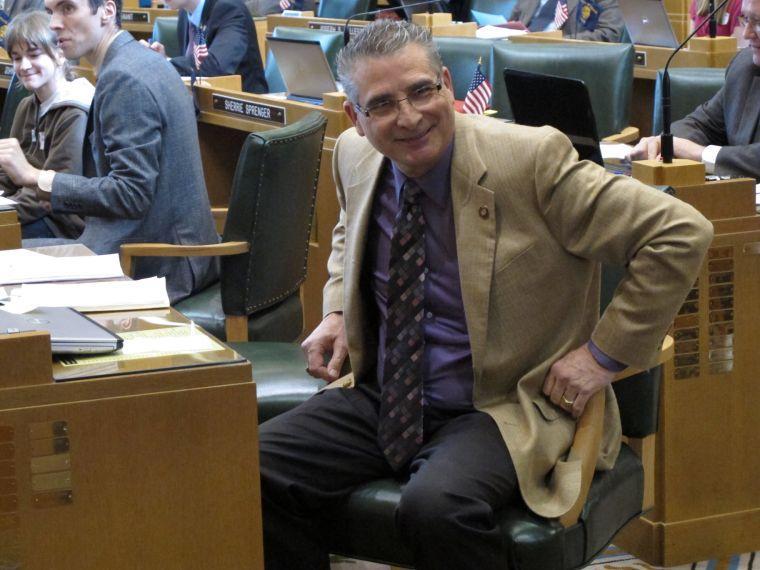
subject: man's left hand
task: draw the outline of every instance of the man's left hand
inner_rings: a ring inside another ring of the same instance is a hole
[[[0,139],[0,167],[10,178],[16,185],[33,188],[36,187],[39,170],[33,167],[27,160],[21,148],[17,139],[12,138]]]
[[[556,405],[560,407],[577,419],[583,412],[590,397],[598,391],[610,384],[616,374],[606,369],[597,363],[586,344],[570,352],[552,365],[544,381],[543,392]]]

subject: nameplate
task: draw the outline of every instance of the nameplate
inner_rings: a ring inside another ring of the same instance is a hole
[[[285,108],[230,97],[214,93],[212,96],[213,109],[252,120],[259,121],[264,121],[284,125],[286,122],[286,112]]]
[[[308,24],[308,28],[322,31],[343,32],[345,26],[342,24],[310,21]],[[358,25],[348,25],[349,32],[352,36],[362,30],[366,26]]]
[[[128,11],[122,11],[121,16],[122,22],[139,23],[150,23],[150,15],[148,12]]]
[[[643,51],[634,51],[634,65],[639,66],[645,67],[647,64],[647,52]]]
[[[2,65],[2,75],[6,77],[11,77],[14,73],[14,69],[12,64],[0,64],[1,67]]]

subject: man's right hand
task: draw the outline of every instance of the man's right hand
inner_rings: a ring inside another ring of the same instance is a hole
[[[656,160],[660,155],[661,148],[660,135],[657,136],[643,137],[631,151],[628,157],[629,160]]]
[[[307,372],[314,377],[321,378],[329,382],[333,382],[339,378],[341,369],[348,352],[347,347],[347,340],[342,312],[335,312],[327,315],[317,327],[300,346],[307,356],[308,365]],[[326,355],[330,355],[330,359],[327,365],[324,364]]]

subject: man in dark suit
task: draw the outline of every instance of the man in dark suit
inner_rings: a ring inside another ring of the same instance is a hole
[[[192,245],[218,242],[206,192],[192,99],[186,87],[165,59],[139,45],[129,33],[120,29],[120,0],[46,0],[46,7],[51,14],[50,28],[57,34],[63,54],[70,59],[86,58],[95,68],[98,80],[90,112],[90,152],[85,153],[84,176],[36,169],[27,162],[16,139],[0,139],[0,166],[16,184],[38,188],[38,197],[48,203],[54,212],[71,213],[85,216],[85,229],[78,241],[99,254],[116,253],[123,242],[164,242]],[[139,259],[135,277],[166,276],[170,299],[174,302],[209,284],[216,277],[216,265],[208,259],[160,258]],[[24,240],[24,246],[51,245],[52,240]]]
[[[558,17],[558,5],[562,4],[563,0],[518,0],[509,19],[513,21],[518,21],[525,25],[530,31],[542,31],[554,29],[561,29],[564,37],[582,40],[614,42],[620,42],[625,25],[618,4],[618,0],[564,0],[565,9],[565,14]]]
[[[263,93],[268,92],[254,24],[250,14],[242,0],[167,0],[170,8],[179,10],[177,30],[181,55],[169,59],[181,75],[191,75],[193,71],[202,76],[241,75],[244,92]],[[161,54],[165,54],[163,45],[155,41],[150,47]],[[205,52],[199,58],[195,47],[206,44]]]
[[[748,176],[760,180],[760,130],[757,125],[760,114],[760,0],[744,0],[742,11],[746,23],[743,35],[750,45],[735,57],[727,69],[725,84],[712,98],[683,119],[674,123],[671,129],[674,139],[674,154],[676,158],[684,158],[704,162],[708,172],[723,175]],[[630,154],[631,159],[656,159],[660,154],[660,136],[644,137]]]

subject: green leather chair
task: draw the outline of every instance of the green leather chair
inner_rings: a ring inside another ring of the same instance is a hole
[[[22,99],[30,95],[29,91],[25,89],[15,74],[13,74],[8,87],[0,116],[0,139],[9,138],[12,125],[18,105]]]
[[[327,31],[298,27],[277,26],[274,30],[272,36],[278,38],[319,41],[328,63],[335,77],[337,77],[336,59],[338,53],[343,46],[343,36],[342,32]],[[274,93],[286,91],[285,85],[273,54],[270,49],[266,57],[265,76],[270,92]]]
[[[493,79],[493,108],[497,110],[500,117],[512,119],[503,74],[503,68],[509,68],[580,79],[586,83],[597,123],[598,134],[602,138],[622,132],[629,124],[629,110],[633,79],[633,46],[629,44],[580,44],[576,45],[562,44],[522,43],[498,42],[494,44],[490,75]],[[562,105],[563,101],[557,101],[557,105]]]
[[[317,11],[317,17],[346,19],[356,14],[369,11],[371,9],[370,4],[370,0],[320,0]],[[358,19],[366,19],[366,17],[361,17]]]
[[[443,64],[451,71],[455,98],[459,100],[464,100],[478,62],[481,59],[481,68],[484,74],[489,75],[493,41],[473,38],[453,37],[434,37],[433,39],[440,54]],[[492,82],[490,76],[488,81]]]
[[[305,279],[309,242],[326,120],[321,113],[313,112],[300,120],[282,128],[249,134],[244,142],[234,175],[228,213],[222,243],[205,246],[162,246],[159,252],[148,244],[126,244],[121,247],[122,263],[128,269],[131,265],[131,257],[156,255],[177,256],[197,255],[221,257],[220,281],[177,304],[175,308],[218,338],[233,341],[251,340],[293,342],[302,333],[303,323],[300,287]],[[292,168],[295,156],[299,168]]]
[[[671,68],[669,71],[671,91],[671,113],[672,121],[678,120],[686,116],[703,103],[709,100],[725,84],[725,68],[689,68]],[[653,136],[662,132],[662,69],[658,73],[655,86],[653,118]]]
[[[168,17],[155,17],[152,35],[152,40],[159,42],[164,45],[167,58],[176,57],[180,55],[178,35],[177,32],[177,25],[178,17],[174,16]]]

